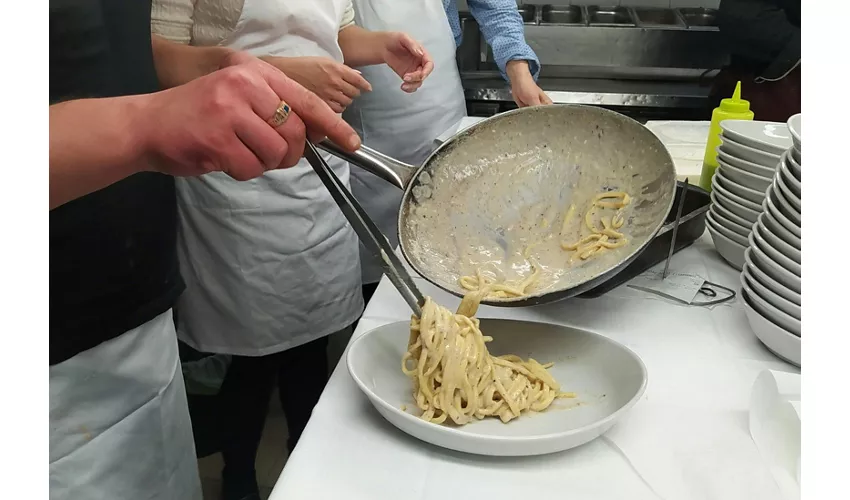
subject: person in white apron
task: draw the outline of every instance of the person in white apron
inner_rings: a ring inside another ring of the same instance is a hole
[[[51,367],[49,374],[50,390],[50,482],[51,498],[74,499],[101,499],[120,491],[120,498],[149,498],[201,500],[201,491],[185,391],[178,355],[177,342],[172,315],[170,310],[143,325]],[[131,461],[137,466],[128,471],[127,466]]]
[[[328,335],[350,335],[350,327],[363,311],[357,237],[309,163],[303,160],[295,167],[266,173],[265,177],[239,184],[225,176],[212,174],[194,179],[177,179],[179,219],[178,254],[187,289],[178,303],[178,336],[198,352],[233,354],[220,394],[223,412],[224,498],[254,498],[257,493],[254,460],[276,374],[290,435],[289,450],[293,448],[327,380],[328,368],[326,353]],[[189,41],[194,45],[221,45],[248,52],[275,64],[272,58],[317,57],[343,63],[341,24],[345,30],[353,17],[350,0],[154,0],[152,7],[152,31],[174,41]],[[407,62],[395,46],[377,47],[379,54],[362,54],[366,45],[355,42],[355,53],[371,65],[386,55],[401,67],[419,68],[425,58],[411,53]],[[325,153],[324,158],[345,185],[350,184],[348,163]],[[412,51],[422,51],[406,36],[387,37],[410,45]]]
[[[453,32],[446,9],[453,10],[452,19],[457,20],[456,2],[449,0],[354,0],[356,24],[370,30],[400,30],[408,33],[422,44],[434,60],[434,72],[413,95],[404,92],[387,68],[376,66],[361,69],[363,75],[371,84],[372,92],[360,96],[344,111],[343,118],[359,133],[364,144],[390,156],[413,165],[420,165],[435,148],[434,139],[466,115],[466,104],[456,61],[457,39]],[[539,68],[536,56],[527,45],[504,35],[514,29],[513,16],[519,18],[514,1],[502,2],[469,2],[470,7],[476,6],[475,14],[488,40],[497,44],[495,51],[502,67],[514,60],[524,66],[527,77],[516,76],[516,84],[523,80],[523,90],[513,89],[515,95],[540,95],[535,103],[551,103],[537,86],[528,70],[529,65]],[[353,169],[351,182],[354,194],[363,207],[394,246],[398,246],[397,217],[403,191],[360,169]],[[380,261],[361,245],[361,262],[364,299],[369,299],[382,275]],[[507,4],[496,11],[489,4]],[[520,39],[523,25],[519,19]]]

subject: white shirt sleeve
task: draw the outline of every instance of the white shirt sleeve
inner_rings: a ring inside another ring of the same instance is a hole
[[[151,32],[170,41],[188,45],[192,39],[193,17],[195,0],[153,0],[151,4]]]
[[[340,31],[345,28],[354,25],[355,14],[353,5],[353,1],[349,1],[345,11],[344,11],[342,19],[340,25]]]

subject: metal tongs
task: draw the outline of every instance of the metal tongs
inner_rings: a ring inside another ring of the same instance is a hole
[[[425,302],[424,297],[401,261],[397,256],[386,238],[321,156],[313,143],[307,141],[304,155],[328,190],[364,245],[379,258],[384,272],[411,308],[416,316],[421,316],[421,309]]]

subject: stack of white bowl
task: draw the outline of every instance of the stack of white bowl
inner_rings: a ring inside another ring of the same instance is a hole
[[[706,224],[719,254],[736,269],[742,270],[745,262],[745,254],[754,225],[763,211],[766,194],[774,181],[774,175],[782,156],[792,145],[791,134],[786,123],[742,120],[727,120],[720,123],[722,144],[717,149],[717,161],[719,166],[712,181],[711,205]]]
[[[800,366],[801,302],[801,176],[800,114],[789,119],[788,127],[793,140],[792,146],[783,153],[777,167],[772,183],[768,186],[761,213],[752,228],[744,258],[745,262],[741,276],[742,296],[749,322],[756,336],[772,351],[780,357],[796,365]]]

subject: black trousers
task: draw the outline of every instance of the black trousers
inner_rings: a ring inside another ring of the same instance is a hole
[[[278,385],[280,401],[286,417],[289,436],[286,446],[290,452],[294,449],[327,382],[328,374],[327,350],[328,338],[324,337],[301,346],[278,353],[259,357],[234,356],[218,395],[219,407],[222,411],[221,432],[221,447],[225,464],[225,477],[255,477],[255,459],[268,410],[270,396],[275,380]]]

